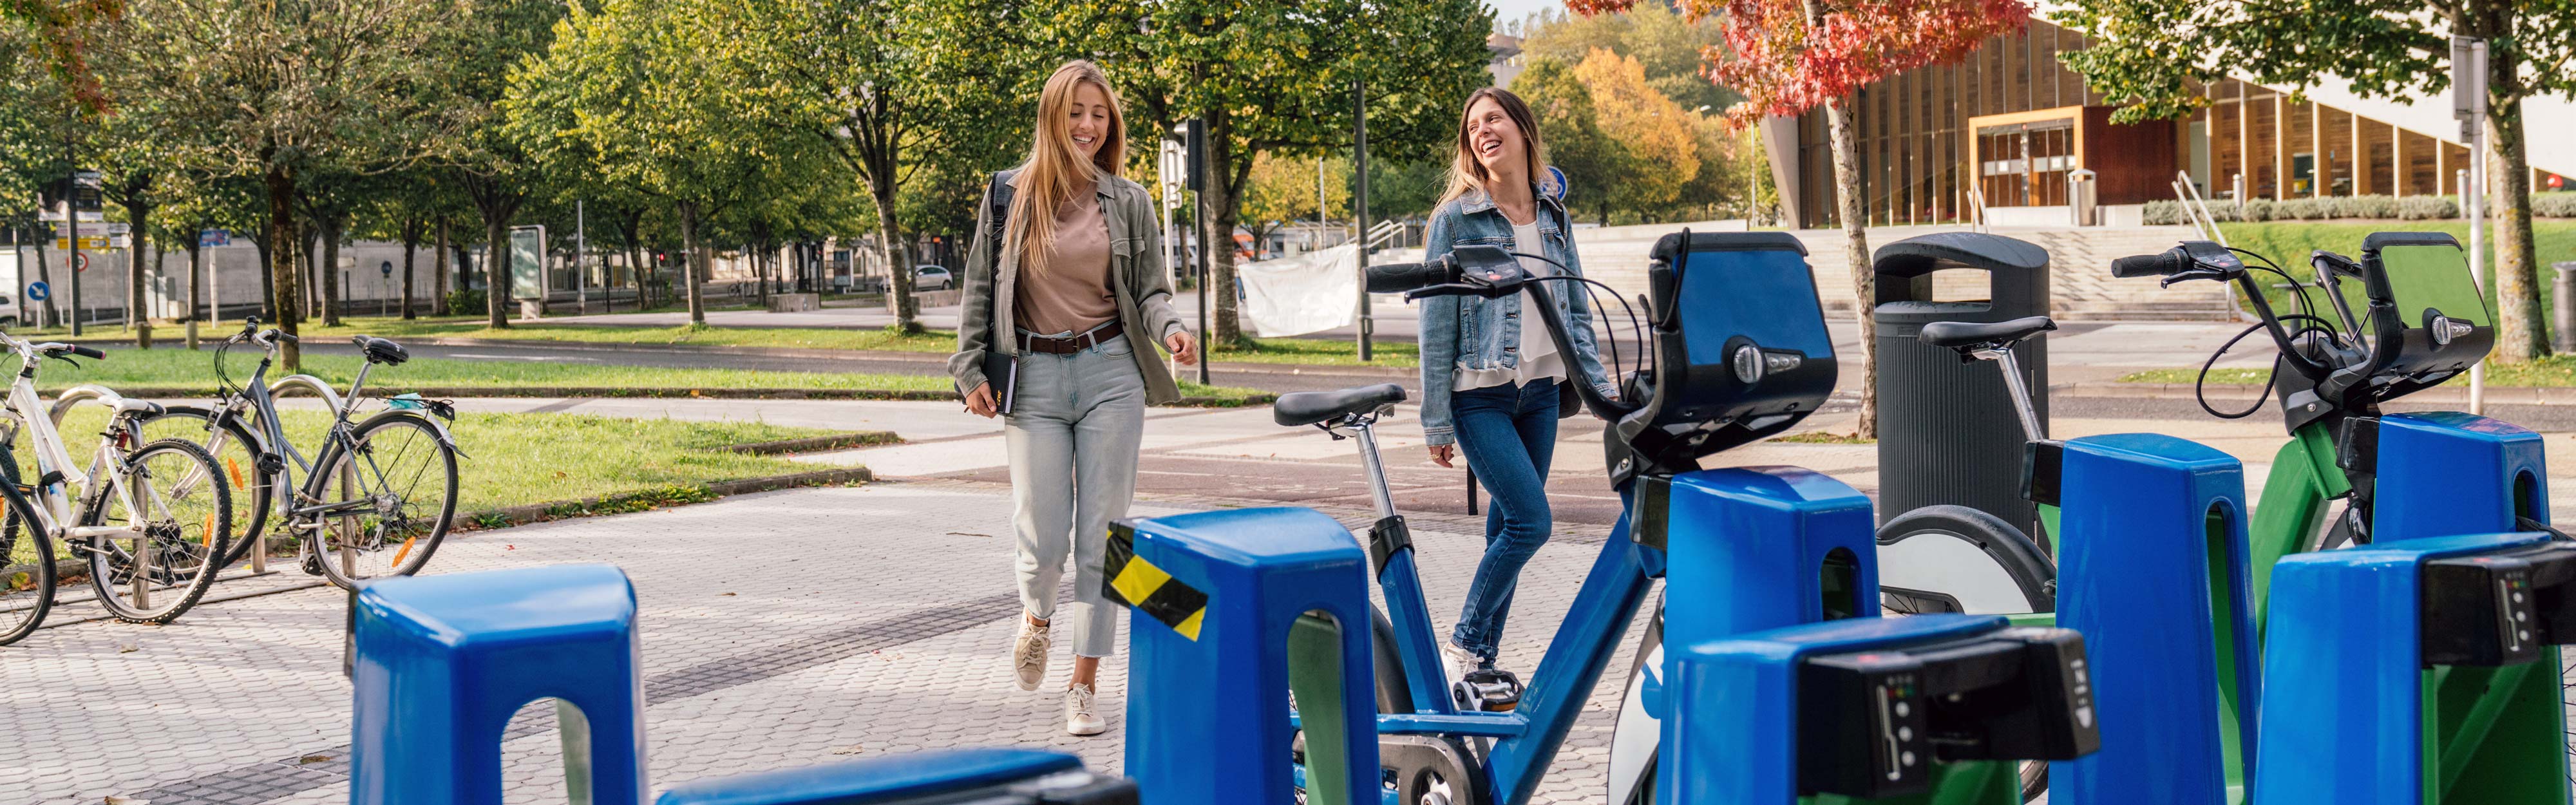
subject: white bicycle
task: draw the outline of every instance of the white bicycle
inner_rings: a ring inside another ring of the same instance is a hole
[[[34,384],[44,359],[106,358],[96,349],[55,342],[31,343],[0,332],[0,344],[22,362],[0,414],[0,470],[0,497],[6,497],[5,520],[0,520],[0,552],[8,561],[0,570],[0,644],[14,642],[37,629],[54,603],[57,578],[86,574],[96,591],[96,601],[122,622],[167,624],[191,608],[213,583],[231,541],[231,494],[214,459],[200,446],[174,438],[144,443],[140,422],[161,412],[159,404],[123,399],[114,407],[87,468],[76,465]],[[21,452],[34,464],[33,478],[22,470]]]

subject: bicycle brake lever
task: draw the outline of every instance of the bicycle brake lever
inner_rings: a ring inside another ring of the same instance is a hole
[[[2228,272],[2204,267],[2195,267],[2166,277],[2160,281],[2160,287],[2168,287],[2179,282],[2195,280],[2228,280]]]

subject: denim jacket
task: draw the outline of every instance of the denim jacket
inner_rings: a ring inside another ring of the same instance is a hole
[[[1427,443],[1436,446],[1455,442],[1451,403],[1454,372],[1459,366],[1479,370],[1516,368],[1523,338],[1547,338],[1543,322],[1521,318],[1522,293],[1496,298],[1439,296],[1423,299],[1420,315],[1420,356],[1423,390],[1422,422]],[[1472,192],[1441,207],[1432,217],[1425,239],[1425,257],[1438,257],[1461,245],[1494,245],[1510,250],[1515,243],[1511,224],[1484,192]],[[1566,324],[1574,352],[1566,356],[1571,373],[1608,396],[1616,393],[1601,364],[1592,327],[1588,298],[1574,283],[1552,282],[1547,285]],[[1558,201],[1540,192],[1537,196],[1538,225],[1545,247],[1542,254],[1564,265],[1562,271],[1578,276],[1583,273],[1570,236],[1570,216]]]

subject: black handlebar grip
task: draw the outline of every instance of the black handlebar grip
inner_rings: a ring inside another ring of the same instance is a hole
[[[89,347],[74,345],[70,350],[73,354],[94,359],[103,359],[107,356],[103,352]]]
[[[288,343],[295,344],[300,344],[300,338],[296,335],[280,331],[277,333],[278,337]]]
[[[1369,266],[1367,270],[1367,290],[1372,293],[1399,293],[1453,281],[1457,277],[1454,265],[1445,259],[1414,263],[1393,263]]]
[[[2193,263],[2180,248],[2153,255],[2144,255],[2119,258],[2112,262],[2112,272],[2115,277],[2126,278],[2169,275],[2189,268]]]

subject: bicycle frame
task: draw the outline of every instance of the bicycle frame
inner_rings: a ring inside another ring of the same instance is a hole
[[[1662,564],[1663,551],[1631,542],[1626,513],[1618,519],[1535,671],[1515,710],[1501,713],[1459,710],[1449,698],[1434,631],[1409,538],[1394,537],[1405,532],[1387,492],[1369,418],[1335,426],[1358,440],[1379,518],[1370,546],[1415,713],[1378,715],[1379,735],[1420,735],[1493,740],[1478,769],[1494,803],[1517,805],[1528,802],[1619,646]],[[1620,488],[1625,502],[1632,484]]]
[[[144,532],[140,526],[77,526],[78,510],[94,505],[101,495],[114,494],[129,513],[142,511],[131,484],[116,481],[123,460],[121,440],[140,436],[128,419],[112,418],[86,472],[75,464],[33,384],[39,362],[44,359],[33,344],[0,333],[0,342],[19,356],[23,363],[8,391],[3,416],[14,421],[0,435],[0,444],[13,443],[19,428],[26,428],[37,464],[35,484],[13,477],[7,485],[10,497],[36,497],[23,509],[36,520],[27,527],[40,528],[66,546],[116,538],[140,539]],[[137,607],[150,607],[151,550],[137,550],[132,596]],[[79,489],[77,508],[70,490]]]
[[[340,398],[339,404],[329,406],[334,418],[322,447],[309,462],[287,438],[264,376],[274,363],[273,352],[266,352],[241,392],[227,401],[218,411],[214,439],[223,439],[222,421],[243,416],[245,407],[257,415],[259,434],[277,452],[278,489],[290,491],[282,514],[292,531],[304,527],[297,524],[308,519],[314,522],[333,515],[356,513],[372,506],[372,501],[363,499],[335,502],[318,502],[328,481],[317,462],[337,455],[351,444],[349,414],[374,364],[362,363],[348,393]],[[299,486],[294,475],[300,467],[306,475]]]

